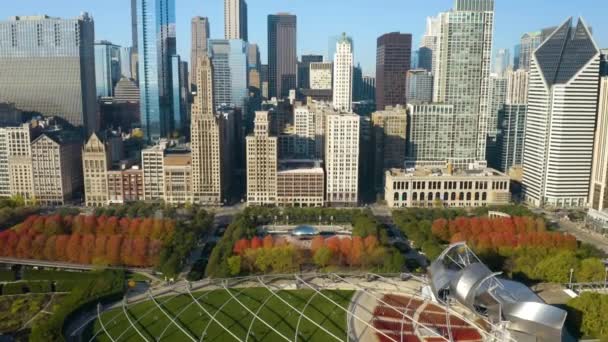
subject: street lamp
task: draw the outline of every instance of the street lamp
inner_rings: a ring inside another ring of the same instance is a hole
[[[604,286],[604,290],[606,290],[608,286],[608,267],[606,267],[605,270],[605,275]]]
[[[574,270],[572,267],[570,270],[569,285],[569,286],[572,291],[572,283]]]

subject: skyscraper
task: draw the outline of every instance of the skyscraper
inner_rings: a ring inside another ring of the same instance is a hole
[[[600,54],[585,23],[581,18],[576,26],[572,26],[572,18],[568,18],[535,52],[532,58],[525,137],[523,187],[525,200],[529,203],[536,206],[569,207],[584,207],[587,203],[591,176],[598,95]]]
[[[209,40],[209,52],[213,67],[214,91],[215,109],[222,105],[226,105],[243,109],[248,94],[247,81],[247,43],[241,40]]]
[[[248,23],[247,4],[245,0],[224,0],[224,25],[225,39],[229,40],[236,39],[240,39],[244,41],[248,41]]]
[[[359,180],[359,147],[360,117],[355,114],[348,114],[332,113],[326,116],[325,149],[326,185],[326,200],[330,205],[339,206],[355,206],[358,204]],[[338,44],[336,55],[337,58],[340,53],[340,47]]]
[[[428,103],[432,101],[433,91],[433,76],[431,72],[424,69],[415,69],[413,70],[409,70],[407,74],[407,85],[406,87],[407,99],[409,103]]]
[[[333,108],[342,112],[352,112],[353,81],[353,52],[352,39],[344,33],[338,42],[336,48],[336,52],[334,56],[333,80],[334,84],[333,89]]]
[[[320,62],[316,63],[310,63],[309,70],[309,89],[332,90],[332,77],[333,79],[332,70],[332,62]]]
[[[190,83],[191,90],[196,91],[196,79],[198,63],[198,59],[201,58],[207,54],[208,44],[208,40],[210,36],[210,27],[208,18],[198,16],[191,19],[191,43],[190,66],[191,67],[190,74],[191,78]]]
[[[246,197],[248,205],[275,205],[277,200],[277,182],[278,160],[278,137],[270,135],[270,119],[267,111],[259,111],[255,113],[254,130],[253,134],[246,137],[246,156],[247,192]]]
[[[507,87],[505,103],[509,104],[527,104],[528,91],[529,87],[529,72],[520,68],[519,70],[515,71],[511,70],[507,72],[506,76],[507,80]]]
[[[137,6],[138,0],[131,0],[131,25],[132,43],[133,53],[137,54],[138,50],[138,23]]]
[[[600,94],[598,108],[597,128],[595,134],[595,142],[592,174],[589,198],[590,214],[596,216],[603,216],[603,220],[607,221],[608,211],[608,149],[605,147],[608,146],[608,77],[604,74],[600,82]]]
[[[406,79],[407,73],[411,66],[411,56],[412,38],[411,34],[404,34],[396,32],[381,35],[377,40],[376,67],[376,103],[377,109],[382,110],[387,106],[406,105]]]
[[[311,63],[318,63],[323,62],[323,55],[302,55],[301,60],[298,64],[298,89],[311,89],[310,82],[310,67]]]
[[[439,17],[427,17],[426,31],[423,37],[422,37],[418,52],[418,59],[417,68],[424,69],[435,74],[434,68],[437,60],[437,46],[441,28],[441,22]]]
[[[183,68],[183,64],[179,55],[173,55],[171,58],[171,93],[172,117],[169,121],[169,133],[185,133],[186,127],[186,117],[185,100],[182,89],[183,85],[182,80]]]
[[[84,127],[90,132],[98,128],[95,75],[94,36],[94,25],[92,17],[85,13],[76,19],[63,19],[46,16],[35,16],[13,17],[6,21],[0,22],[0,61],[0,102],[13,102],[19,110],[61,117],[76,127]]]
[[[96,90],[97,97],[111,97],[114,93],[114,87],[120,79],[121,73],[121,56],[120,47],[108,41],[95,42],[95,68]]]
[[[289,91],[297,87],[297,43],[296,39],[297,19],[295,15],[283,13],[268,16],[268,63],[269,71],[268,75],[269,85],[269,97],[285,97],[289,96]]]
[[[441,27],[441,33],[438,43],[437,65],[435,69],[434,87],[434,101],[454,106],[454,116],[453,127],[454,137],[450,143],[448,155],[442,157],[442,161],[449,160],[458,164],[466,164],[472,162],[485,160],[488,117],[488,94],[489,90],[488,81],[490,72],[494,19],[494,0],[455,0],[455,7],[451,12],[440,13]],[[429,144],[436,144],[432,140]]]
[[[534,52],[551,34],[557,27],[550,27],[534,32],[529,32],[522,35],[519,46],[520,47],[518,60],[519,62],[518,69],[523,69],[529,72],[531,64],[532,56]]]
[[[363,76],[362,80],[363,84],[362,96],[362,100],[373,101],[375,100],[376,88],[376,81],[375,77],[371,76]]]
[[[225,132],[228,127],[222,116],[215,114],[213,103],[213,73],[211,61],[207,56],[201,56],[198,61],[199,65],[197,69],[199,74],[193,77],[196,81],[198,91],[192,106],[191,143],[194,202],[203,204],[222,205],[227,198],[228,184],[232,177],[226,161],[226,156],[232,153],[229,148],[232,140],[221,141],[226,136]]]
[[[405,164],[406,152],[407,122],[407,115],[406,108],[402,106],[388,107],[381,111],[374,112],[372,115],[372,123],[373,127],[372,138],[374,149],[374,184],[376,192],[382,192],[384,185],[384,172],[391,168],[403,168]]]
[[[509,49],[498,49],[495,56],[494,60],[493,69],[493,73],[500,75],[506,72],[508,68],[512,66],[511,55]]]
[[[261,60],[259,46],[256,44],[248,44],[247,49],[248,87],[257,88],[261,93],[261,74],[260,76]]]
[[[139,64],[140,102],[142,126],[145,137],[148,141],[155,141],[162,137],[167,137],[171,130],[173,117],[172,94],[173,76],[178,77],[178,75],[172,75],[172,56],[176,56],[175,21],[175,0],[137,0],[137,8],[138,48]]]
[[[132,68],[132,64],[133,50],[131,47],[120,47],[120,69],[121,77],[125,77],[131,79],[133,78]]]

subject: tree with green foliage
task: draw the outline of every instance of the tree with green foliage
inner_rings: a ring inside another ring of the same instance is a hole
[[[235,276],[239,274],[241,270],[241,256],[236,255],[228,258],[227,262],[230,272],[230,276]]]
[[[328,266],[333,257],[333,253],[332,250],[325,246],[321,247],[320,247],[314,255],[313,258],[314,263],[318,266],[322,268]]]
[[[608,341],[608,295],[588,292],[583,292],[581,295],[568,301],[567,306],[569,310],[568,320],[574,326],[574,330],[579,332],[579,337],[585,336],[592,338],[597,338],[603,341]]]
[[[578,268],[579,262],[574,252],[564,251],[543,259],[536,267],[536,275],[539,280],[541,280],[558,283],[568,283],[571,269],[575,270]]]
[[[575,274],[577,282],[599,282],[604,280],[606,270],[606,266],[604,264],[600,259],[594,258],[588,258],[581,261],[580,265]]]

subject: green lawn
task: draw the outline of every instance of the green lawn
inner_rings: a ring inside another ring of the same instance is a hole
[[[179,296],[165,297],[157,299],[163,308],[168,313],[191,335],[197,340],[205,333],[205,340],[214,341],[234,341],[235,339],[210,318],[193,300],[188,294]],[[300,315],[275,297],[270,298],[270,292],[263,288],[251,288],[240,293],[241,289],[232,289],[232,293],[251,311],[256,312],[261,304],[269,298],[264,307],[258,312],[258,316],[289,339],[294,341],[296,328]],[[250,325],[254,317],[225,291],[218,290],[209,292],[198,292],[193,294],[204,308],[212,314],[218,312],[219,308],[224,305],[215,318],[241,339],[245,339]],[[151,300],[129,307],[128,312],[132,321],[138,321],[137,328],[151,340],[176,341],[191,341],[188,337],[172,323]],[[346,312],[321,296],[316,294],[304,311],[307,316],[343,340],[346,340]],[[103,314],[101,318],[108,332],[114,340],[136,340],[142,340],[131,326],[121,310],[113,310]],[[302,318],[300,323],[298,341],[327,341],[334,339],[307,320]],[[311,289],[310,290],[281,291],[277,294],[294,307],[301,311],[314,293]],[[248,340],[255,341],[279,341],[284,340],[264,324],[257,320],[253,324],[252,333]],[[347,310],[353,291],[323,291],[323,293]],[[106,334],[100,333],[97,337],[96,341],[111,341]],[[100,322],[96,321],[93,329],[96,333],[101,330]]]

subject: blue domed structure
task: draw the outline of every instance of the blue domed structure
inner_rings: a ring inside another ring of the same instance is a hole
[[[319,235],[319,232],[314,227],[306,225],[302,225],[293,229],[291,233],[292,236],[301,237],[313,237]]]

